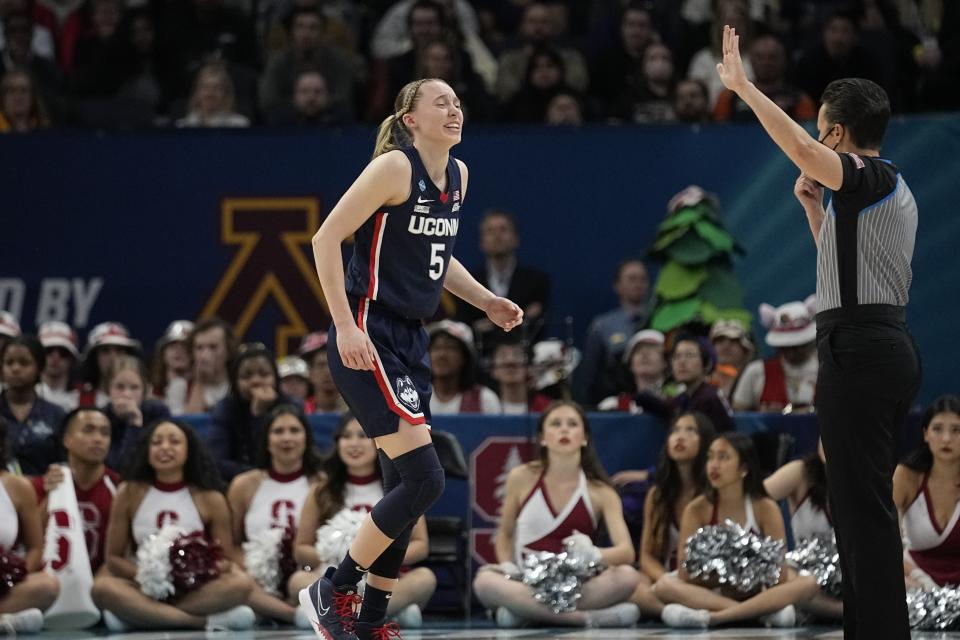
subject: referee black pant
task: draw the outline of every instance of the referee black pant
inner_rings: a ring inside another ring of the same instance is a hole
[[[910,636],[905,596],[901,538],[892,493],[892,477],[896,464],[897,437],[920,385],[920,365],[918,351],[905,323],[903,308],[885,305],[864,305],[830,310],[817,314],[817,338],[819,369],[816,393],[816,408],[825,455],[830,507],[837,538],[842,576],[844,639],[849,640],[907,640]]]

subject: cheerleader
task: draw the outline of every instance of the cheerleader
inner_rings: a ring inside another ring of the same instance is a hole
[[[596,454],[588,421],[579,406],[568,402],[556,402],[543,413],[538,423],[539,459],[514,468],[508,475],[501,519],[495,542],[498,565],[488,565],[480,571],[474,582],[475,593],[483,605],[494,610],[498,626],[511,627],[527,622],[556,626],[605,627],[624,627],[633,625],[639,617],[637,606],[627,601],[638,585],[639,574],[631,565],[634,560],[634,548],[623,516],[621,502]],[[557,614],[535,598],[531,587],[503,575],[516,576],[527,554],[540,551],[561,552],[567,541],[609,567],[599,575],[584,583],[576,611]],[[593,542],[602,519],[614,546],[599,549]]]
[[[92,573],[96,573],[104,562],[104,547],[111,508],[120,480],[120,474],[104,464],[111,446],[111,420],[104,410],[93,407],[82,407],[69,412],[63,421],[62,444],[67,456],[67,465],[70,470]],[[62,464],[54,464],[49,467],[45,475],[32,477],[33,484],[42,512],[46,515],[48,495],[65,479]]]
[[[107,571],[95,579],[92,594],[95,602],[104,612],[104,620],[111,631],[123,631],[133,627],[156,629],[249,629],[256,619],[253,611],[244,605],[252,590],[252,580],[233,564],[241,560],[233,540],[229,507],[222,493],[216,466],[192,428],[183,423],[163,419],[147,428],[137,445],[123,483],[115,496],[107,532],[106,553]],[[220,575],[186,594],[177,593],[164,602],[144,595],[137,581],[138,568],[130,554],[166,525],[176,525],[189,533],[200,532],[223,549],[225,559],[219,563]]]
[[[710,584],[701,583],[688,575],[684,567],[685,542],[701,527],[718,524],[730,519],[754,534],[783,541],[785,537],[784,523],[777,504],[767,496],[762,483],[756,450],[749,437],[733,431],[717,435],[708,449],[706,466],[709,486],[704,494],[692,500],[684,510],[679,533],[678,570],[675,574],[665,574],[655,585],[654,592],[661,601],[667,603],[662,612],[662,620],[671,627],[700,628],[756,619],[770,627],[794,627],[796,619],[795,604],[808,601],[817,593],[817,584],[813,577],[805,575],[788,580],[787,570],[783,570],[778,584],[753,595],[715,591]]]
[[[235,539],[242,543],[256,540],[272,529],[288,530],[291,543],[299,524],[301,508],[318,479],[321,463],[315,449],[311,430],[302,414],[294,405],[284,404],[276,407],[269,414],[259,453],[258,468],[240,474],[231,482],[227,496],[233,517],[233,530]],[[281,568],[280,583],[271,586],[279,595],[268,593],[264,585],[255,582],[249,604],[260,615],[309,628],[309,623],[304,615],[297,618],[296,591],[287,591],[287,578]],[[292,556],[279,558],[280,566],[293,562]],[[246,569],[256,576],[252,567],[246,564]],[[252,556],[245,554],[244,561],[248,562]]]
[[[640,550],[640,581],[631,600],[639,606],[642,613],[660,618],[664,605],[653,592],[652,585],[668,572],[676,570],[679,538],[679,523],[687,505],[707,488],[706,465],[707,450],[714,436],[713,425],[704,414],[693,412],[679,415],[671,425],[665,445],[660,453],[652,485],[646,495]]]
[[[42,610],[53,604],[59,593],[59,583],[55,577],[42,571],[43,538],[41,521],[33,488],[26,478],[13,475],[4,469],[8,458],[6,421],[0,416],[0,467],[0,556],[4,557],[2,576],[4,582],[15,582],[12,586],[3,585],[0,589],[0,630],[9,635],[40,632],[43,625]],[[25,554],[14,553],[14,549],[22,544]],[[15,571],[11,565],[24,565]]]
[[[289,581],[289,593],[295,593],[315,581],[329,565],[323,562],[316,547],[317,530],[343,509],[366,513],[370,512],[383,495],[383,481],[374,440],[368,438],[357,420],[348,413],[334,432],[332,451],[324,463],[323,478],[304,503],[294,550],[296,560],[305,568],[295,573]],[[430,599],[436,587],[436,578],[432,571],[424,566],[402,571],[388,604],[387,615],[396,618],[403,627],[419,627],[422,623],[422,610]],[[406,567],[421,561],[428,556],[428,539],[425,518],[421,517],[414,527],[410,544],[402,562]]]
[[[925,589],[960,584],[960,482],[960,397],[949,395],[938,398],[926,411],[922,419],[923,444],[896,468],[893,480],[893,495],[901,520],[901,526],[904,537],[904,575],[908,587]]]
[[[827,541],[833,538],[834,531],[828,510],[825,459],[822,443],[818,442],[818,451],[803,459],[790,461],[764,480],[764,487],[770,498],[776,501],[787,499],[791,517],[791,528],[795,545],[815,537]],[[842,620],[843,604],[841,599],[818,593],[813,599],[802,606],[820,619]]]

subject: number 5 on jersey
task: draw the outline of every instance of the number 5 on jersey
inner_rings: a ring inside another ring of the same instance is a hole
[[[428,273],[431,279],[438,280],[443,276],[444,264],[445,243],[431,243],[431,251],[430,266]]]

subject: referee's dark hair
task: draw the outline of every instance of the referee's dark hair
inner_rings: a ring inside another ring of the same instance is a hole
[[[826,107],[825,118],[829,124],[842,124],[848,131],[853,144],[862,149],[880,149],[890,117],[890,105],[888,96],[884,89],[874,82],[863,78],[845,78],[833,81],[825,88],[821,100]]]

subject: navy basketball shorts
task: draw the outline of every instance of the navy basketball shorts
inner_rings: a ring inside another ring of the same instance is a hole
[[[357,324],[371,338],[376,354],[375,371],[351,369],[343,364],[337,345],[335,325],[331,324],[327,348],[329,365],[334,382],[352,412],[368,437],[374,438],[397,433],[400,418],[409,423],[429,425],[431,420],[429,405],[431,394],[431,375],[428,356],[429,339],[421,321],[405,318],[365,298],[358,300],[351,298],[350,302]]]

